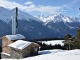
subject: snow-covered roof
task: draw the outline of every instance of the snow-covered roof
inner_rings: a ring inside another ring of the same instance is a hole
[[[21,50],[25,48],[31,44],[32,42],[20,40],[17,40],[17,41],[13,43],[8,45],[10,47],[16,48]]]
[[[18,40],[26,38],[24,36],[20,34],[15,34],[17,35],[6,35],[7,38],[11,40]]]

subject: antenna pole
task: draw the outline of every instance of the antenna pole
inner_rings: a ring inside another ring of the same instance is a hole
[[[16,13],[15,17],[12,17],[12,34],[14,35],[18,32],[18,28],[17,30],[18,26],[18,17],[17,19],[18,15],[18,8],[16,6]]]
[[[15,35],[16,33],[16,28],[15,21],[16,23],[15,18],[15,17],[12,17],[12,35]]]
[[[80,21],[80,13],[79,15],[79,23]],[[80,7],[79,10],[80,12]],[[79,28],[80,30],[80,25]]]
[[[80,13],[79,15],[79,21],[80,19]],[[80,7],[79,10],[80,12]]]
[[[18,32],[18,28],[17,30],[18,26],[18,7],[16,7],[16,17],[15,15],[16,23],[16,34]]]

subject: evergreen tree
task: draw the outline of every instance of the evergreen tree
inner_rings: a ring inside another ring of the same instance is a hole
[[[71,50],[70,49],[71,37],[73,37],[69,34],[67,34],[64,38],[65,41],[63,42],[66,46],[65,45],[66,49],[67,49]]]
[[[78,31],[77,29],[77,33],[76,38],[79,39],[80,39],[80,28]]]
[[[80,29],[78,29],[77,32],[76,36],[71,43],[74,48],[76,49],[80,49]]]
[[[73,37],[69,34],[67,34],[64,38],[65,41],[63,42],[67,44],[71,41],[71,37]]]

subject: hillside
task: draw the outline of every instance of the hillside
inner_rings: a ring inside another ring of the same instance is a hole
[[[40,15],[34,16],[44,22],[44,26],[46,26],[53,31],[56,31],[54,32],[58,35],[55,36],[60,37],[64,37],[64,35],[68,34],[68,33],[72,35],[73,37],[76,33],[77,28],[78,29],[80,25],[80,21],[79,18],[75,17],[66,16],[61,14],[56,14],[49,16]],[[58,33],[60,34],[57,34]]]
[[[52,37],[50,35],[53,32],[45,26],[43,25],[43,22],[40,20],[28,14],[21,11],[19,11],[19,15],[18,15],[18,34],[23,34],[27,39],[45,38],[45,37]],[[11,34],[12,32],[11,32],[12,30],[11,30],[12,29],[12,26],[11,25],[12,25],[12,22],[11,21],[13,20],[10,18],[16,14],[14,14],[15,12],[14,9],[13,10],[8,10],[2,7],[0,7],[0,11],[1,13],[0,13],[0,26],[1,28],[0,31],[1,33],[0,33],[0,37],[2,37],[3,35],[8,35]],[[5,29],[7,29],[5,30]],[[53,36],[53,34],[52,35]],[[3,12],[4,11],[4,12]],[[49,36],[48,36],[49,35]]]
[[[55,14],[52,16],[46,16],[46,17],[42,15],[36,16],[36,18],[32,16],[27,13],[23,12],[19,10],[18,14],[19,12],[18,19],[18,29],[17,34],[21,34],[25,36],[26,38],[30,40],[31,39],[47,38],[52,38],[57,37],[58,38],[63,37],[67,34],[69,33],[74,36],[76,33],[76,31],[80,25],[80,22],[78,18],[74,17],[70,17],[59,14]],[[12,16],[15,16],[15,9],[11,10],[9,10],[3,7],[0,7],[0,37],[4,36],[2,35],[7,35],[12,34],[11,30],[12,32],[12,25],[11,27],[12,23],[11,20],[12,22]]]

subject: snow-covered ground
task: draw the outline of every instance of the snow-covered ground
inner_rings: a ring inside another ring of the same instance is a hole
[[[46,44],[48,45],[52,44],[50,45],[53,45],[57,44],[64,45],[63,41],[65,40],[52,40],[50,41],[41,41],[41,42]]]
[[[23,59],[19,59],[20,60],[80,60],[80,49],[69,50],[65,50],[55,49],[53,50],[47,50],[39,51],[39,55],[35,56],[31,56]],[[59,44],[63,45],[62,41],[64,41],[65,40],[51,40],[53,41],[49,41],[45,42],[47,41],[42,41],[42,43],[45,43],[49,45],[49,44],[56,45],[54,44]],[[2,59],[0,60],[5,60],[7,59]],[[8,59],[6,60],[11,60],[12,60],[12,59]],[[18,59],[15,59],[14,59],[13,60],[16,60]]]
[[[80,50],[79,49],[71,50],[63,50],[56,49],[52,50],[48,50],[40,51],[39,52],[40,55],[29,57],[22,59],[18,59],[21,60],[80,60]],[[7,60],[5,59],[0,59],[3,60]],[[11,59],[6,59],[9,60],[13,60]],[[16,58],[15,60],[17,60]]]
[[[22,60],[80,60],[80,50],[76,49],[77,50],[49,50],[41,51],[38,53],[42,55],[35,56],[33,57],[29,57]]]

